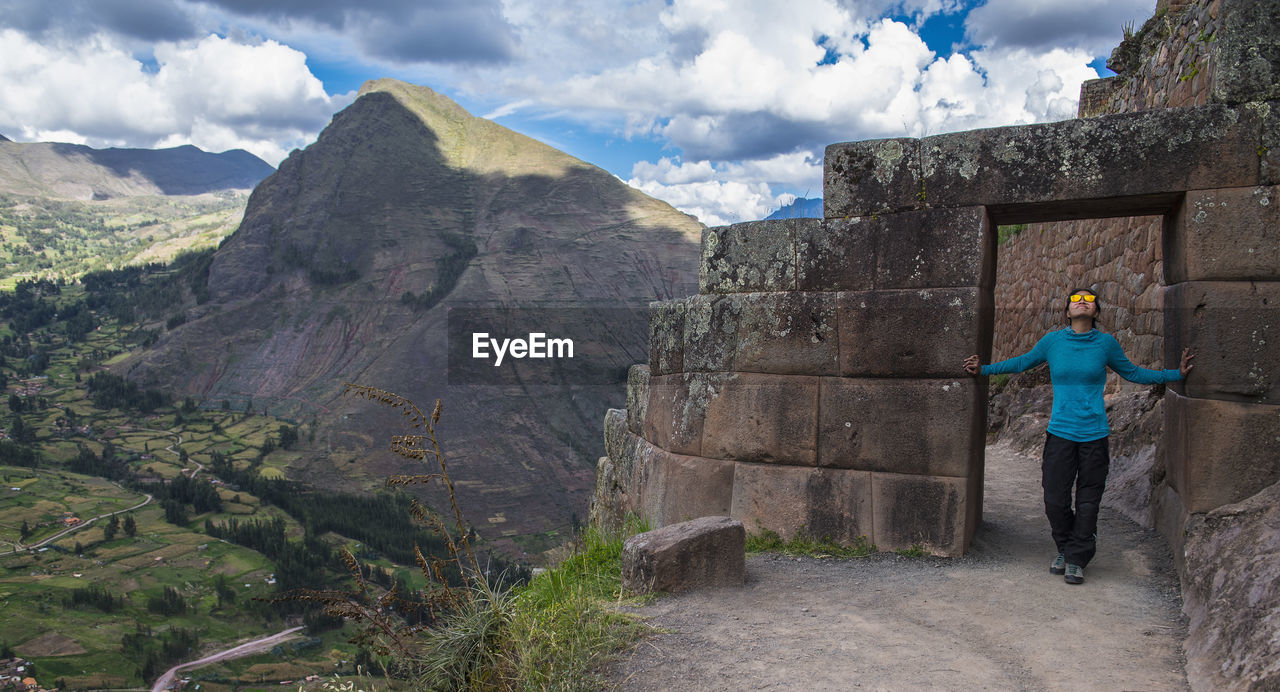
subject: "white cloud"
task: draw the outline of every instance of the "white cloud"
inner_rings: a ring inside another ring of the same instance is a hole
[[[754,161],[727,163],[714,163],[709,161],[683,162],[677,159],[664,157],[655,163],[642,161],[635,164],[628,184],[685,212],[692,214],[708,225],[719,225],[759,219],[794,200],[797,195],[787,192],[776,194],[772,191],[776,184],[806,191],[813,196],[821,195],[822,164],[821,157],[803,151]]]
[[[250,45],[211,35],[198,41],[156,44],[154,55],[157,69],[151,70],[103,34],[72,44],[41,44],[12,29],[0,31],[0,83],[6,84],[6,97],[0,104],[0,131],[19,132],[22,139],[35,140],[58,132],[93,146],[170,146],[189,143],[213,151],[242,147],[276,165],[291,148],[311,142],[344,97],[329,97],[318,80],[308,70],[303,53],[270,40]]]
[[[1054,48],[1078,49],[1093,55],[1108,55],[1121,40],[1123,28],[1127,22],[1139,27],[1154,13],[1156,0],[1043,0],[989,0],[968,14],[965,24],[968,37],[977,44],[992,47],[1048,50]]]

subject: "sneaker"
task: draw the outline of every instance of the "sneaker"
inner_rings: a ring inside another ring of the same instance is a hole
[[[1082,567],[1072,564],[1067,564],[1065,567],[1064,581],[1069,584],[1080,584],[1084,582],[1084,572]]]
[[[1050,574],[1057,575],[1063,575],[1065,572],[1065,554],[1059,553],[1051,565],[1049,569]]]

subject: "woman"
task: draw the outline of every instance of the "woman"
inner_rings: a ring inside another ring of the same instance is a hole
[[[1085,567],[1096,551],[1096,529],[1100,502],[1109,468],[1108,434],[1109,429],[1103,398],[1107,367],[1134,383],[1153,384],[1183,379],[1192,368],[1190,349],[1184,349],[1179,369],[1151,370],[1135,366],[1125,355],[1115,338],[1094,328],[1101,307],[1093,290],[1081,289],[1071,293],[1064,313],[1071,326],[1043,336],[1032,350],[1020,356],[980,367],[978,354],[965,358],[964,369],[972,375],[1017,373],[1048,362],[1053,390],[1053,405],[1043,454],[1042,477],[1045,507],[1058,553],[1050,568],[1050,574],[1062,574],[1067,584],[1083,584]],[[1071,494],[1075,485],[1075,506],[1072,510]]]

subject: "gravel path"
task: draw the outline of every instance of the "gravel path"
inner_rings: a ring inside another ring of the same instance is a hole
[[[987,447],[984,519],[969,553],[961,559],[903,558],[892,554],[852,560],[820,559],[764,555],[748,558],[746,586],[662,597],[635,611],[666,632],[649,637],[604,672],[622,690],[860,689],[1091,690],[1186,690],[1181,644],[1186,632],[1176,576],[1167,547],[1159,536],[1104,508],[1099,526],[1099,549],[1082,585],[1068,585],[1047,570],[1055,553],[1042,510],[1038,459],[1000,444]]]

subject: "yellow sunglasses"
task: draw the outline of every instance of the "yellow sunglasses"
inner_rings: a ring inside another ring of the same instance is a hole
[[[1096,300],[1096,295],[1086,295],[1074,294],[1069,296],[1069,300],[1074,303],[1079,302],[1083,299],[1086,302],[1091,303]]]

